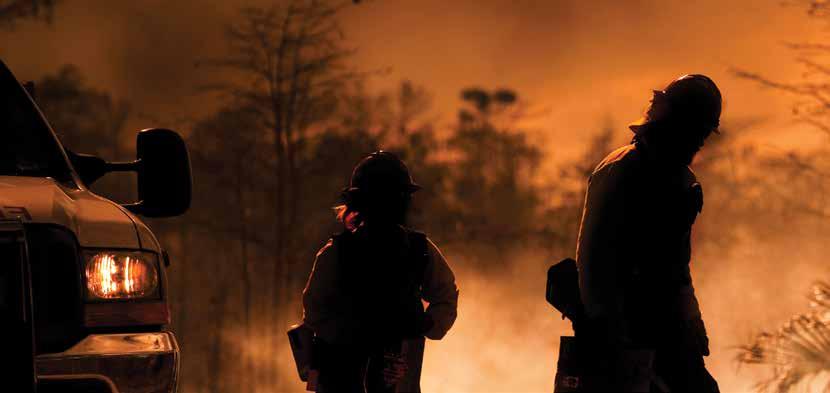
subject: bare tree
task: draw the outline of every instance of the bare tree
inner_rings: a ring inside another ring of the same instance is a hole
[[[194,209],[184,224],[192,231],[208,238],[219,238],[227,242],[230,253],[240,268],[238,281],[241,291],[241,304],[235,309],[240,311],[242,330],[248,338],[258,335],[253,328],[252,313],[255,308],[254,277],[263,270],[263,260],[255,257],[256,253],[270,247],[270,242],[256,230],[268,222],[268,210],[262,208],[265,197],[270,191],[269,184],[255,180],[268,174],[270,169],[264,162],[267,152],[261,142],[262,138],[254,132],[257,128],[257,118],[251,110],[244,108],[227,108],[196,123],[188,141],[192,151],[191,158],[195,174],[200,175],[195,187]],[[242,370],[252,370],[256,366],[250,355],[244,352],[241,356]],[[237,211],[232,220],[216,220],[216,211]],[[221,375],[227,371],[221,368],[222,361],[214,361],[208,366],[216,366],[215,370],[207,370],[212,375]],[[229,313],[222,311],[226,303],[216,303],[217,315],[223,315],[222,319],[228,319]],[[228,282],[223,282],[212,290],[228,294]],[[219,359],[218,348],[214,348],[210,358]],[[253,385],[237,388],[254,391]],[[253,383],[252,378],[243,378],[244,383]],[[233,247],[234,243],[238,243],[238,254]]]
[[[292,244],[290,229],[297,221],[300,181],[298,166],[309,131],[326,121],[336,104],[337,93],[347,79],[354,76],[344,62],[354,51],[342,47],[342,32],[335,18],[338,8],[318,0],[290,2],[286,7],[265,9],[249,8],[243,10],[243,21],[229,28],[228,35],[232,53],[229,59],[214,63],[238,71],[245,82],[229,88],[234,97],[257,111],[261,116],[262,124],[269,132],[274,155],[274,184],[278,184],[275,194],[275,219],[276,225],[274,250],[278,264],[283,265],[288,261]]]
[[[241,11],[240,21],[229,27],[227,33],[230,52],[228,57],[207,63],[233,72],[232,83],[216,87],[229,94],[236,104],[254,111],[259,119],[259,129],[250,129],[243,132],[263,132],[261,142],[270,146],[272,151],[269,161],[271,169],[269,178],[257,180],[271,184],[273,224],[271,247],[273,258],[272,284],[274,317],[273,322],[278,330],[287,325],[277,310],[285,306],[296,288],[300,269],[296,269],[306,237],[295,229],[302,218],[304,198],[302,194],[304,180],[301,165],[305,160],[309,136],[323,128],[336,107],[338,94],[345,82],[357,76],[345,63],[354,51],[343,46],[344,35],[336,17],[339,10],[350,3],[334,5],[322,0],[294,0],[285,5],[266,8],[246,8]]]
[[[754,81],[763,86],[790,93],[798,98],[792,109],[793,113],[799,120],[807,123],[830,135],[830,66],[827,62],[826,57],[830,52],[830,45],[823,42],[789,42],[784,45],[792,51],[794,59],[803,66],[804,71],[800,80],[796,81],[785,81],[742,68],[733,68],[733,73],[739,77]],[[808,17],[827,22],[830,21],[830,2],[822,0],[796,0],[788,3],[792,6],[803,6]]]

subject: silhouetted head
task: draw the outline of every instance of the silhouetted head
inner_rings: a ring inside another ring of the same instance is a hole
[[[367,156],[357,164],[353,171],[349,187],[344,190],[342,194],[345,204],[337,207],[338,218],[348,227],[353,229],[365,222],[381,224],[404,224],[412,193],[422,188],[414,182],[405,163],[393,154],[385,151],[377,151]]]
[[[683,76],[672,82],[663,90],[655,90],[649,109],[644,117],[630,126],[638,140],[644,141],[660,155],[671,160],[679,160],[686,165],[690,164],[695,155],[702,147],[705,141],[713,132],[717,132],[722,108],[722,96],[716,84],[708,77],[698,74]]]

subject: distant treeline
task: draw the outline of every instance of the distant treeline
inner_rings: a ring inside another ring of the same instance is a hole
[[[392,150],[405,160],[424,189],[416,194],[410,225],[426,232],[438,243],[479,261],[482,273],[495,272],[509,264],[515,249],[535,250],[543,267],[547,260],[573,254],[585,183],[594,165],[620,141],[612,126],[582,131],[590,142],[583,157],[561,165],[557,174],[539,172],[548,152],[556,150],[556,140],[534,141],[523,126],[529,104],[514,90],[471,87],[460,92],[459,108],[433,108],[428,90],[405,80],[394,91],[370,92],[363,87],[367,78],[377,77],[372,71],[354,69],[349,61],[354,53],[337,23],[338,6],[312,0],[294,1],[283,7],[244,9],[228,27],[228,56],[203,62],[229,77],[210,86],[223,108],[178,131],[186,136],[194,171],[194,198],[192,210],[181,218],[150,222],[172,256],[170,279],[175,330],[183,348],[182,390],[220,392],[253,391],[255,386],[275,389],[286,384],[274,370],[287,359],[277,359],[273,349],[282,344],[284,329],[299,317],[298,299],[315,254],[331,233],[341,230],[332,213],[355,162],[376,149]],[[695,167],[705,189],[705,210],[694,236],[701,264],[716,264],[746,239],[774,245],[779,238],[827,234],[826,192],[830,167],[821,153],[770,155],[733,145],[728,121],[722,136],[715,136]],[[88,87],[78,69],[69,64],[37,82],[37,100],[64,144],[75,152],[97,154],[107,159],[130,160],[135,130],[123,129],[133,109],[111,93]],[[96,192],[126,202],[134,196],[134,179],[112,174],[93,186]],[[440,125],[438,114],[458,111],[451,126]],[[482,85],[496,85],[501,81],[482,81]]]

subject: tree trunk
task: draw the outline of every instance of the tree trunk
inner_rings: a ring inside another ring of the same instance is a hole
[[[246,184],[243,175],[244,171],[242,159],[244,157],[238,156],[236,163],[236,171],[239,175],[235,189],[236,203],[242,210],[240,226],[240,255],[242,263],[242,269],[241,276],[243,296],[243,322],[245,335],[245,339],[249,340],[254,337],[251,320],[251,263],[248,250],[248,212],[245,202],[245,190]],[[252,372],[254,366],[251,354],[247,351],[243,351],[242,356],[242,369],[248,372]],[[240,387],[245,391],[254,391],[255,381],[249,377],[247,378],[241,378],[249,385]]]

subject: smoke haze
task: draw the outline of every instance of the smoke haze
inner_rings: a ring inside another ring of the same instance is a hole
[[[801,7],[782,7],[778,1],[573,1],[373,0],[346,9],[341,17],[347,38],[358,50],[354,65],[362,69],[389,69],[369,81],[371,89],[387,89],[407,78],[423,85],[434,94],[434,114],[445,123],[453,121],[460,89],[481,84],[485,88],[510,87],[521,93],[537,114],[528,125],[548,155],[545,177],[558,177],[559,164],[580,155],[605,118],[613,122],[615,140],[623,144],[630,136],[624,125],[639,116],[650,98],[650,92],[683,73],[705,73],[718,82],[725,97],[724,124],[734,124],[734,143],[754,146],[761,150],[810,149],[827,143],[825,136],[791,120],[791,97],[732,76],[731,67],[740,67],[786,80],[798,79],[800,70],[783,43],[820,39],[828,27],[806,18]],[[241,6],[272,4],[266,1],[167,1],[115,2],[102,0],[66,1],[58,5],[53,25],[28,23],[2,36],[0,55],[21,79],[38,79],[66,63],[78,65],[90,84],[131,102],[137,113],[129,122],[132,130],[152,126],[187,126],[219,105],[215,96],[199,92],[199,87],[225,77],[222,73],[197,65],[203,60],[221,56],[225,50],[224,31]],[[457,274],[461,294],[458,324],[443,341],[428,343],[422,383],[425,392],[552,392],[559,336],[570,334],[570,327],[543,299],[545,272],[552,261],[530,252],[509,256],[513,264],[498,274],[482,273],[462,248],[445,250]],[[806,307],[803,294],[813,279],[827,276],[825,239],[791,221],[780,236],[764,240],[739,238],[729,255],[717,249],[695,249],[693,271],[714,354],[707,361],[724,392],[749,391],[763,369],[738,369],[733,361],[734,349],[763,327],[775,326]],[[227,330],[221,343],[259,359],[277,356],[283,381],[296,378],[286,347],[266,348],[262,343],[283,342],[281,326],[272,338],[250,337],[248,343],[231,340],[243,333]],[[701,222],[720,212],[704,209]],[[710,226],[695,229],[716,232],[719,228]],[[297,384],[284,387],[291,392],[302,388]],[[291,319],[300,318],[293,306]],[[755,123],[745,130],[736,125]]]
[[[814,40],[826,29],[818,22],[808,23],[801,7],[782,7],[778,1],[699,1],[695,2],[599,1],[439,1],[373,0],[346,9],[341,18],[349,41],[359,50],[355,60],[361,69],[392,69],[371,81],[374,88],[390,87],[405,78],[424,85],[434,93],[439,114],[450,120],[460,88],[491,83],[516,89],[539,109],[538,130],[559,143],[550,149],[555,160],[573,155],[588,139],[597,119],[606,116],[616,121],[620,133],[626,133],[622,125],[638,116],[648,101],[650,89],[660,88],[677,75],[695,72],[711,75],[725,91],[727,119],[762,118],[768,121],[752,133],[774,147],[801,144],[806,132],[788,132],[782,139],[780,130],[789,113],[789,97],[762,90],[731,76],[728,68],[738,66],[792,81],[799,73],[783,43]],[[195,65],[201,61],[223,55],[226,47],[223,36],[226,26],[243,6],[281,3],[265,1],[166,1],[116,2],[90,0],[65,2],[56,9],[54,25],[24,24],[0,43],[0,54],[21,79],[35,79],[65,63],[77,64],[93,86],[103,87],[132,102],[144,116],[133,120],[133,128],[191,120],[216,105],[214,98],[196,92],[198,86],[217,80],[217,73]]]

